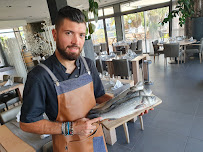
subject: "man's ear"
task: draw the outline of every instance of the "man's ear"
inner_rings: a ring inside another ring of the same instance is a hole
[[[53,28],[52,33],[53,36],[55,42],[57,37],[57,33],[56,29],[54,29]]]

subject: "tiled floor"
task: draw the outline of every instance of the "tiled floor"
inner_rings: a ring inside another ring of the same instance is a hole
[[[116,129],[117,135],[117,142],[112,146],[108,145],[109,152],[203,152],[203,83],[203,63],[201,64],[199,63],[199,59],[197,58],[191,60],[187,60],[185,64],[180,64],[179,66],[176,64],[168,64],[166,68],[164,65],[163,56],[159,56],[159,61],[157,57],[155,64],[152,56],[151,58],[153,62],[150,66],[150,80],[154,82],[154,84],[148,87],[152,89],[154,94],[161,98],[164,102],[162,104],[156,107],[154,111],[151,111],[147,114],[143,116],[145,130],[141,132],[139,121],[134,122],[136,123],[129,122],[128,125],[130,137],[130,142],[131,143],[127,144],[125,137],[124,131],[122,125]]]

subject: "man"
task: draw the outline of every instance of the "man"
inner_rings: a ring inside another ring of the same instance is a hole
[[[98,103],[102,103],[112,98],[104,93],[104,89],[93,62],[90,59],[79,57],[85,40],[86,27],[85,18],[81,11],[75,8],[67,6],[59,10],[56,21],[55,28],[52,32],[57,47],[55,53],[41,65],[34,68],[28,75],[23,94],[23,105],[21,109],[21,119],[20,126],[23,131],[41,134],[52,134],[54,152],[61,152],[65,151],[78,152],[103,152],[107,150],[101,126],[96,123],[101,120],[101,118],[89,119],[85,118],[90,109],[91,109]],[[43,112],[48,116],[49,120],[45,120],[43,117]]]
[[[89,145],[86,143],[81,141],[85,139],[93,133],[101,132],[96,137],[103,137],[102,129],[93,123],[97,122],[102,118],[97,118],[90,120],[85,117],[90,109],[92,109],[97,103],[101,103],[110,99],[111,97],[105,94],[104,89],[93,62],[87,58],[83,60],[80,56],[85,39],[86,27],[85,18],[81,11],[70,6],[66,6],[59,11],[56,21],[55,28],[52,32],[57,47],[55,53],[43,63],[43,66],[36,66],[28,75],[24,91],[23,104],[21,111],[21,121],[20,126],[22,130],[29,132],[40,134],[52,134],[53,142],[53,148],[55,152],[60,151],[60,152],[67,151],[76,152],[84,151],[93,152],[93,144]],[[50,120],[45,120],[43,116],[44,111]],[[102,149],[107,151],[105,144]],[[87,73],[90,68],[90,75]],[[50,69],[52,74],[48,73]],[[55,77],[57,81],[55,81],[53,77]],[[106,143],[103,139],[102,143]],[[70,134],[72,135],[65,135]]]

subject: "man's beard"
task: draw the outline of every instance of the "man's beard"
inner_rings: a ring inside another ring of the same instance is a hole
[[[65,49],[62,49],[58,44],[57,49],[58,51],[63,58],[71,61],[75,60],[79,57],[81,52],[80,48],[76,45],[67,46]],[[78,53],[74,52],[69,52],[65,50],[70,47],[78,47],[79,51]]]

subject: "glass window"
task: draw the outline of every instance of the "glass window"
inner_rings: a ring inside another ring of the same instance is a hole
[[[113,7],[107,7],[109,8],[104,8],[104,15],[109,15],[114,14],[114,12]]]
[[[2,29],[4,30],[0,30],[0,37],[7,38],[15,38],[15,36],[13,30],[14,29]]]
[[[93,44],[96,44],[105,43],[105,39],[104,28],[103,20],[98,20],[97,24],[95,21],[90,22],[92,23],[96,26],[95,31],[91,36],[93,41]]]
[[[125,36],[126,40],[132,40],[136,39],[139,40],[144,39],[144,16],[143,12],[140,12],[138,13],[125,15],[123,16],[125,32]]]
[[[166,17],[169,12],[169,7],[165,7],[163,8],[155,9],[143,12],[136,13],[125,15],[123,17],[125,32],[125,39],[128,40],[142,40],[143,53],[148,52],[148,54],[150,50],[151,42],[155,40],[164,41],[166,42],[168,40],[169,36],[169,24],[164,24],[164,26],[161,26],[160,22]]]
[[[147,39],[153,40],[158,39],[162,37],[163,40],[165,37],[166,42],[167,41],[166,39],[169,38],[169,25],[168,23],[163,25],[162,27],[160,23],[161,22],[162,22],[165,17],[166,17],[169,12],[169,7],[166,7],[162,8],[146,11],[146,17],[145,15],[146,21],[147,30],[146,28],[147,35]]]
[[[22,25],[20,28],[19,26],[19,30],[23,43],[25,44],[26,43],[25,34],[23,30],[23,29]]]
[[[106,24],[107,35],[108,39],[108,43],[110,51],[110,52],[113,51],[112,44],[116,42],[117,42],[116,33],[115,21],[114,17],[110,18],[106,18],[105,20]]]

